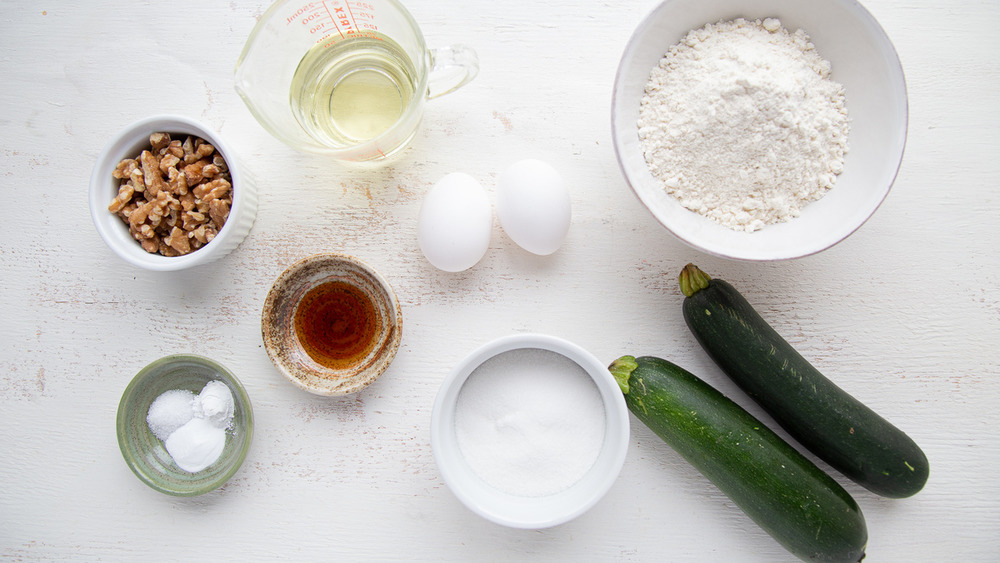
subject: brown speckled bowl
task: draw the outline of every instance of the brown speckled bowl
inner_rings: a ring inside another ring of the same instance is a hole
[[[278,370],[295,385],[312,393],[329,396],[354,393],[369,385],[385,371],[392,361],[398,349],[402,332],[402,319],[400,306],[392,288],[381,275],[368,265],[354,257],[342,254],[330,253],[309,256],[293,264],[278,276],[266,298],[262,314],[262,336],[267,353]],[[322,363],[306,349],[296,321],[296,315],[305,296],[313,289],[325,283],[348,283],[369,300],[372,307],[362,319],[373,325],[373,335],[363,352],[350,360],[333,365],[329,362]]]

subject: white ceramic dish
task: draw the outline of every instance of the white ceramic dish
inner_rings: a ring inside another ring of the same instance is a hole
[[[612,136],[620,167],[631,189],[661,224],[682,241],[699,250],[722,257],[757,261],[789,259],[817,253],[845,239],[863,224],[881,204],[894,182],[903,154],[907,130],[907,94],[902,68],[891,42],[872,15],[854,0],[664,0],[638,25],[623,54],[614,85],[612,107]],[[820,54],[832,63],[832,78],[845,86],[851,127],[844,169],[833,188],[821,199],[806,206],[799,218],[750,233],[734,231],[687,209],[665,191],[647,169],[636,127],[642,95],[651,71],[670,46],[678,42],[689,31],[710,23],[733,20],[739,17],[750,19],[779,18],[786,30],[805,29]]]
[[[622,393],[607,368],[588,352],[571,342],[550,336],[535,334],[518,334],[497,339],[477,349],[459,363],[444,380],[435,401],[431,425],[431,443],[435,459],[445,481],[462,503],[475,513],[493,522],[513,528],[538,529],[559,525],[579,516],[596,504],[612,486],[622,467],[628,447],[630,429],[628,411]],[[482,363],[498,354],[519,349],[540,349],[558,353],[577,363],[592,377],[602,397],[605,409],[605,436],[601,451],[592,467],[581,479],[568,488],[549,496],[535,497],[518,496],[498,490],[480,479],[461,454],[455,428],[456,404],[463,384]]]
[[[115,254],[132,265],[152,271],[171,271],[184,269],[212,262],[226,255],[236,248],[248,234],[253,224],[257,209],[257,194],[254,180],[242,165],[234,151],[222,137],[196,120],[177,115],[155,115],[132,123],[113,138],[99,155],[90,180],[89,202],[91,215],[98,233]],[[128,226],[116,215],[107,210],[107,206],[118,193],[119,181],[112,177],[112,173],[123,158],[135,158],[149,143],[149,137],[155,131],[199,136],[213,144],[225,160],[230,172],[233,188],[233,201],[228,218],[216,237],[203,247],[183,256],[169,257],[146,252],[129,233]]]

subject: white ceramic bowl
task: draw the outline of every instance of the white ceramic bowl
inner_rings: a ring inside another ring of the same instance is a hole
[[[901,162],[907,131],[907,96],[902,68],[891,42],[871,14],[854,0],[664,0],[638,25],[623,54],[614,84],[612,107],[612,133],[619,164],[630,187],[645,206],[672,234],[696,249],[722,257],[749,260],[775,260],[797,258],[825,250],[852,234],[873,214],[889,192]],[[751,19],[778,18],[787,30],[805,29],[820,55],[832,63],[832,79],[844,85],[851,126],[843,172],[826,196],[807,205],[798,218],[750,233],[734,231],[687,209],[665,191],[650,172],[645,161],[637,131],[640,103],[649,75],[665,52],[691,30],[740,17]]]
[[[497,339],[477,349],[459,363],[444,380],[435,401],[431,425],[431,443],[436,462],[446,483],[463,504],[475,513],[498,524],[520,529],[541,529],[565,523],[584,513],[599,501],[610,488],[620,472],[627,450],[630,430],[628,412],[622,393],[607,368],[585,349],[565,340],[541,334],[518,334]],[[558,353],[578,364],[590,375],[597,387],[604,404],[605,434],[602,447],[594,464],[584,476],[569,487],[551,495],[538,497],[520,496],[501,491],[482,480],[462,455],[455,428],[456,406],[462,387],[471,374],[484,362],[502,353],[520,349],[539,349]]]
[[[198,121],[183,116],[167,115],[155,115],[132,123],[113,138],[99,156],[91,176],[89,198],[91,215],[98,233],[115,254],[132,265],[153,271],[176,271],[212,262],[230,253],[248,234],[253,224],[257,209],[257,194],[254,180],[242,165],[234,151],[222,137]],[[112,173],[123,158],[136,158],[143,149],[149,146],[149,136],[156,132],[199,136],[213,144],[225,160],[230,172],[233,188],[233,200],[228,218],[216,237],[203,247],[183,256],[168,257],[146,252],[129,233],[128,226],[116,215],[107,210],[107,206],[118,193],[119,181],[112,177]]]

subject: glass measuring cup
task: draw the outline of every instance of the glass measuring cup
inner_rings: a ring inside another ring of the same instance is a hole
[[[425,101],[449,93],[471,81],[478,72],[478,58],[474,50],[461,44],[429,50],[419,27],[409,12],[397,0],[278,0],[264,13],[250,34],[235,68],[235,88],[253,115],[267,131],[286,144],[298,150],[329,155],[348,161],[368,161],[384,159],[404,148],[417,132]]]

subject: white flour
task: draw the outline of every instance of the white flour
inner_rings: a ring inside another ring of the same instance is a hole
[[[651,172],[682,205],[737,231],[754,231],[768,224],[787,221],[798,216],[804,205],[823,196],[843,169],[849,126],[843,87],[829,78],[830,64],[817,53],[804,30],[789,33],[775,18],[758,21],[739,19],[693,30],[679,43],[671,47],[650,75],[641,104],[638,126],[642,149]]]

